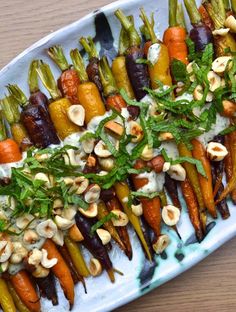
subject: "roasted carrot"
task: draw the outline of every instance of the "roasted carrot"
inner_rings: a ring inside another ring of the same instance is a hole
[[[147,51],[147,56],[148,58],[150,51],[153,55],[155,52],[155,61],[151,63],[148,67],[151,83],[152,89],[157,89],[158,85],[157,81],[159,81],[165,85],[172,85],[172,80],[170,72],[170,63],[168,51],[167,47],[163,43],[158,40],[156,35],[154,31],[154,24],[149,21],[143,9],[142,8],[140,16],[143,22],[148,34],[150,38],[151,44],[149,45],[149,41],[146,41],[145,48],[149,53]],[[143,52],[146,53],[146,51]]]
[[[12,285],[22,301],[30,311],[35,312],[40,312],[40,299],[32,283],[28,274],[25,270],[21,270],[10,278]]]
[[[176,180],[170,178],[169,174],[166,173],[165,176],[165,183],[164,185],[167,192],[171,199],[174,206],[179,208],[180,209],[181,209],[181,205],[179,199],[177,185],[177,181],[174,181]]]
[[[13,299],[16,309],[20,312],[30,312],[30,311],[22,301],[12,285],[10,281],[7,281],[7,285],[10,293]],[[1,294],[2,296],[2,291]]]
[[[41,295],[42,297],[46,298],[51,301],[53,305],[58,305],[58,298],[56,288],[55,278],[52,272],[50,272],[48,276],[43,278],[35,278],[34,280],[38,287]]]
[[[103,89],[103,88],[99,73],[99,59],[97,50],[94,42],[91,36],[87,37],[88,38],[83,37],[80,39],[80,43],[88,54],[89,58],[89,62],[87,66],[86,65],[86,70],[89,80],[96,84],[97,87],[100,93],[102,93]]]
[[[3,310],[3,312],[16,312],[16,308],[12,297],[10,292],[9,291],[7,284],[4,279],[0,278],[0,294],[1,292],[0,299],[0,304]]]
[[[118,56],[113,60],[112,65],[112,72],[116,81],[116,82],[118,89],[124,89],[129,97],[133,100],[135,96],[133,90],[128,74],[126,67],[126,60],[125,55],[127,48],[128,50],[129,42],[129,38],[127,33],[123,26],[122,27],[120,32],[119,43],[119,49]]]
[[[197,199],[200,212],[200,217],[202,225],[203,230],[205,229],[206,223],[206,212],[205,205],[202,194],[197,171],[195,166],[192,164],[185,162],[183,165],[186,171],[188,178],[189,181],[193,189]],[[193,157],[192,152],[188,149],[184,143],[179,143],[178,148],[180,156],[187,157]]]
[[[0,164],[2,164],[20,161],[22,158],[22,156],[19,147],[15,141],[6,137],[6,131],[4,123],[2,116],[2,112],[0,110]]]
[[[42,81],[42,82],[50,94],[52,99],[49,105],[49,112],[52,120],[54,124],[56,130],[59,137],[63,140],[68,136],[79,131],[81,129],[76,125],[68,118],[67,111],[71,105],[71,103],[68,98],[62,97],[61,99],[61,95],[51,71],[51,70],[48,64],[42,62],[37,69],[38,74]]]
[[[122,97],[119,93],[119,91],[116,85],[116,83],[106,57],[104,56],[103,56],[100,61],[99,66],[99,72],[101,80],[103,87],[103,92],[106,99],[107,108],[109,109],[111,108],[116,110],[121,113],[122,108],[124,108],[127,106],[126,103]]]
[[[121,227],[117,227],[117,231],[122,241],[125,246],[125,253],[130,261],[132,258],[132,247],[130,241],[130,240],[126,225]],[[120,203],[117,198],[118,197],[113,196],[113,198],[106,201],[106,207],[107,207],[109,211],[116,210],[122,210],[122,207]]]
[[[70,308],[72,308],[74,303],[74,285],[72,277],[69,269],[66,263],[59,252],[56,246],[51,240],[47,239],[43,245],[43,247],[48,253],[48,257],[49,259],[56,258],[58,261],[56,265],[52,267],[52,271],[55,276],[57,277],[64,292],[65,296],[68,300],[70,304]]]
[[[164,32],[163,41],[166,46],[167,46],[169,54],[170,60],[176,59],[186,64],[188,63],[187,54],[188,56],[187,46],[185,41],[186,39],[186,32],[185,28],[177,24],[176,16],[177,8],[177,0],[169,0],[169,28]]]
[[[127,201],[126,203],[125,199],[129,198],[130,192],[129,188],[126,182],[116,182],[114,186],[117,196],[124,210],[124,211],[127,215],[137,234],[146,253],[147,258],[151,261],[152,257],[150,253],[140,225],[140,221],[138,217],[134,215],[129,207]]]
[[[225,135],[224,138],[225,138],[225,142],[224,143],[226,148],[228,152],[228,153],[224,159],[225,170],[226,174],[226,179],[228,183],[231,179],[233,175],[233,166],[232,157],[230,137],[229,135]],[[236,188],[234,188],[231,193],[231,199],[235,198],[236,194]]]
[[[119,236],[119,235],[116,229],[113,225],[111,221],[108,221],[103,224],[104,229],[106,229],[111,235],[111,236],[115,241],[118,245],[122,251],[125,251],[125,247]],[[98,204],[98,214],[97,216],[98,220],[99,220],[107,216],[109,213],[104,202],[102,201],[101,200]]]
[[[22,151],[24,151],[31,146],[32,146],[32,143],[23,124],[21,123],[20,118],[20,112],[18,108],[18,104],[16,100],[15,100],[13,96],[8,96],[0,100],[0,104],[2,107],[4,116],[6,120],[10,126],[11,133],[13,138],[18,145]]]
[[[236,131],[234,131],[229,134],[230,149],[230,153],[232,156],[233,175],[235,175],[236,167],[236,154],[235,156],[236,150]],[[231,193],[231,197],[234,204],[236,204],[236,184],[235,182],[235,186]]]
[[[199,242],[201,242],[204,236],[203,237],[203,232],[200,219],[198,203],[195,196],[193,189],[187,178],[185,181],[181,182],[181,187],[184,198],[187,206],[190,219],[191,222],[195,230],[196,236]]]
[[[206,208],[213,218],[217,217],[216,209],[214,201],[212,182],[211,167],[209,159],[207,158],[205,149],[201,143],[201,142],[196,139],[195,139],[191,141],[193,145],[193,151],[192,152],[195,159],[199,160],[202,164],[205,171],[206,177],[200,174],[198,174],[199,181],[204,202]]]
[[[93,117],[100,116],[105,114],[105,107],[98,89],[96,85],[92,82],[88,82],[88,76],[85,69],[82,57],[78,49],[73,49],[70,53],[73,64],[79,75],[81,83],[78,88],[78,95],[79,103],[84,107],[85,111],[85,123],[87,124]]]
[[[152,199],[144,198],[139,198],[140,201],[142,205],[144,218],[148,224],[153,230],[155,233],[157,238],[160,236],[161,232],[161,205],[160,198],[156,197]],[[132,179],[134,186],[137,192],[141,187],[142,187],[148,183],[148,179],[146,178],[139,178],[138,175],[132,175]],[[135,169],[141,169],[146,167],[147,166],[145,162],[141,160],[137,160],[134,166]]]
[[[144,57],[143,51],[140,47],[141,39],[138,33],[135,28],[134,24],[124,14],[121,10],[115,10],[115,16],[117,17],[128,34],[129,38],[129,47],[126,54],[126,67],[131,84],[133,88],[134,93],[137,100],[141,100],[146,94],[145,87],[149,87],[150,81],[148,74],[148,70],[146,64],[140,63],[137,60]]]
[[[72,104],[79,104],[78,97],[78,86],[80,82],[80,80],[77,71],[70,66],[65,56],[62,48],[59,44],[55,46],[51,47],[48,50],[48,54],[58,66],[62,72],[62,73],[58,80],[58,86],[63,96],[69,99]]]

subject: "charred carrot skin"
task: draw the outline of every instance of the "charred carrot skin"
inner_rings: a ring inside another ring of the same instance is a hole
[[[226,179],[228,183],[231,179],[233,175],[233,166],[232,157],[231,146],[230,137],[229,135],[225,135],[225,143],[224,143],[226,148],[227,148],[228,153],[224,159],[225,170],[226,174]],[[236,188],[232,190],[231,195],[231,199],[235,198],[236,194]]]
[[[211,31],[214,30],[214,25],[207,11],[203,5],[200,5],[199,9],[198,9],[201,16],[201,19],[203,23],[207,26],[208,26]]]
[[[42,297],[46,298],[51,301],[52,301],[53,306],[58,305],[58,298],[56,288],[55,278],[51,271],[48,276],[44,278],[35,278],[34,280],[39,288],[40,293]]]
[[[17,293],[22,301],[30,311],[35,312],[40,312],[40,298],[39,298],[27,272],[23,270],[21,270],[16,274],[11,276],[11,281],[14,288]]]
[[[236,175],[236,154],[235,156],[236,150],[236,131],[234,131],[229,134],[230,149],[230,153],[232,156],[233,175],[233,176]],[[231,197],[234,204],[236,204],[236,184],[235,182],[235,186],[231,193]]]
[[[202,195],[204,200],[205,206],[213,218],[217,217],[216,209],[214,201],[212,182],[211,167],[210,162],[207,157],[205,149],[201,143],[201,142],[196,139],[192,140],[193,147],[193,151],[192,151],[194,158],[195,158],[202,162],[206,175],[206,177],[205,177],[200,174],[198,174]]]
[[[169,174],[166,173],[165,176],[165,185],[164,183],[165,188],[170,196],[174,206],[179,208],[180,209],[181,209],[181,205],[179,199],[177,187],[177,182],[174,180],[170,178]]]
[[[65,261],[59,252],[56,246],[51,240],[47,239],[42,247],[47,250],[48,254],[48,259],[56,258],[58,261],[56,265],[52,267],[52,271],[55,276],[57,277],[64,292],[65,296],[68,300],[71,308],[73,307],[75,294],[74,293],[74,285],[72,277],[69,269]]]
[[[181,187],[184,198],[188,209],[190,220],[195,230],[196,236],[199,242],[201,242],[202,241],[204,237],[202,228],[201,223],[200,217],[198,204],[193,190],[191,185],[187,178],[185,181],[181,182]]]
[[[51,47],[47,50],[48,54],[51,58],[58,66],[61,69],[62,73],[58,80],[58,86],[63,96],[69,99],[72,104],[78,104],[78,86],[80,82],[80,80],[78,74],[75,69],[71,68],[71,67],[68,63],[63,51],[62,47],[58,45]]]

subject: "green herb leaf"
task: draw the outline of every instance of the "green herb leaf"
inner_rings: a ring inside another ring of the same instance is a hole
[[[171,63],[171,72],[173,76],[175,81],[180,82],[185,82],[187,78],[187,75],[186,64],[176,59],[174,59]]]

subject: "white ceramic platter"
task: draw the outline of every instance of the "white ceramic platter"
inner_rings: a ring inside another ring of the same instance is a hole
[[[160,257],[156,257],[154,264],[150,264],[145,258],[134,232],[130,230],[133,249],[133,259],[131,263],[114,245],[111,257],[114,267],[122,271],[124,276],[117,275],[115,284],[110,283],[105,273],[96,279],[90,278],[86,280],[88,294],[84,294],[82,285],[76,286],[76,297],[73,312],[81,311],[98,312],[110,311],[129,302],[180,274],[204,258],[228,240],[233,237],[236,232],[236,211],[229,202],[231,217],[224,222],[220,218],[215,222],[209,222],[208,228],[210,232],[201,244],[195,243],[193,230],[188,218],[185,204],[182,199],[183,211],[178,227],[182,242],[171,229],[168,234],[171,238],[171,243],[164,254]],[[64,46],[68,58],[70,49],[78,46],[78,37],[92,35],[97,42],[98,48],[101,48],[101,54],[107,54],[110,58],[115,57],[120,26],[113,14],[116,9],[120,8],[128,15],[133,14],[137,26],[140,26],[139,8],[144,7],[148,14],[155,11],[156,31],[162,38],[163,31],[168,27],[168,19],[167,0],[125,0],[113,3],[88,15],[80,20],[49,35],[36,43],[18,56],[0,71],[0,98],[4,96],[5,86],[9,83],[17,83],[28,95],[27,80],[28,66],[32,59],[44,59],[51,64],[55,76],[59,77],[59,71],[46,55],[45,49],[58,43]],[[45,299],[42,303],[42,312],[69,311],[68,304],[59,286],[58,286],[60,306],[54,307]]]

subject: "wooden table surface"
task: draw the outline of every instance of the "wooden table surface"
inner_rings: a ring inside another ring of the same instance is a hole
[[[171,311],[178,312],[192,312],[213,311],[225,312],[236,311],[236,239],[233,239],[220,249],[192,269],[141,298],[117,310],[121,312],[135,312],[139,311],[152,312],[156,311],[163,312]],[[11,59],[30,45],[47,34],[65,25],[74,21],[95,9],[111,2],[110,0],[59,0],[55,1],[42,0],[38,1],[18,0],[0,0],[0,68],[7,64]]]

